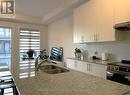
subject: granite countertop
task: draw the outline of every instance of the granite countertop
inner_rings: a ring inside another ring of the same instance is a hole
[[[95,60],[91,59],[84,60],[73,58],[75,57],[68,57],[68,59],[76,60],[86,62],[98,64],[103,65],[107,65],[109,63],[116,63],[118,61],[109,60],[105,60],[105,61],[98,59],[93,59]]]
[[[20,92],[20,95],[130,95],[130,86],[128,86],[110,81],[109,80],[105,80],[101,78],[98,78],[98,77],[86,74],[76,71],[70,70],[69,72],[54,74],[48,74],[41,70],[40,70],[37,72],[35,72],[35,65],[33,61],[32,62],[30,61],[31,62],[26,62],[20,63],[17,69],[15,68],[12,73],[13,76],[17,86]],[[41,65],[47,65],[52,63],[44,63]]]

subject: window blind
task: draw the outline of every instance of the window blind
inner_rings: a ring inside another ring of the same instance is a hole
[[[35,56],[37,56],[40,50],[40,32],[35,30],[29,30],[21,29],[20,32],[20,57],[21,57],[26,54],[26,53],[29,49],[33,49],[36,53]]]

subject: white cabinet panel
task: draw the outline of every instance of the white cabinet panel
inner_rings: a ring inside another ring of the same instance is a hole
[[[96,7],[95,3],[92,3],[96,1],[95,0],[92,0],[88,2],[79,7],[74,10],[74,38],[75,40],[73,41],[76,42],[76,40],[78,44],[79,41],[75,39],[82,39],[81,40],[82,44],[84,42],[93,42],[95,40],[94,37],[95,33],[93,32],[96,32],[97,26],[96,20],[96,16],[95,11]],[[78,37],[75,34],[80,34]]]
[[[71,69],[77,70],[83,72],[87,71],[86,70],[86,63],[81,61],[71,59],[67,59],[66,62],[66,66]]]
[[[78,71],[82,71],[82,66],[83,66],[81,61],[76,61],[75,64],[76,64],[76,68]]]
[[[115,41],[116,39],[115,33],[115,29],[113,28],[114,24],[114,0],[100,0],[98,4],[97,2],[97,7],[98,15],[97,13],[98,17],[97,15],[98,20],[97,18],[98,26],[97,24],[98,30],[97,28],[97,33],[96,37],[97,35],[97,40],[98,42],[107,41]]]
[[[66,63],[67,61],[66,66],[71,69],[75,69],[76,68],[75,61],[75,60],[70,59],[66,59]]]
[[[115,18],[115,23],[120,23],[130,21],[130,0],[115,0],[115,16],[114,20]]]
[[[82,72],[96,76],[106,79],[106,74],[107,66],[105,65],[96,64],[87,62],[79,61],[80,60],[67,59],[67,62],[66,63],[68,68]]]
[[[97,3],[96,5],[97,1],[98,0],[90,0],[90,1],[83,5],[81,10],[79,10],[83,12],[83,16],[84,20],[82,23],[83,23],[83,30],[84,38],[84,42],[95,42],[96,41],[95,36],[95,35],[97,31],[97,23],[98,25],[97,18]]]
[[[107,66],[105,65],[92,64],[92,68],[93,72],[92,70],[93,74],[93,75],[106,79],[106,74]]]
[[[86,71],[84,72],[91,74],[92,72],[92,64],[87,62],[86,63]]]
[[[78,42],[76,43],[83,42],[81,43],[86,42],[95,42],[110,41],[114,41],[116,39],[115,35],[115,31],[113,27],[114,25],[114,0],[91,0],[86,3],[82,5],[74,10],[74,42]]]

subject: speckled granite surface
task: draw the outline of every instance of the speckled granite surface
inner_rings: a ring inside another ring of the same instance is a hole
[[[110,60],[102,61],[104,60],[98,60],[100,59],[94,60],[90,59],[84,60],[77,59],[73,57],[68,57],[68,59],[76,60],[86,62],[97,64],[103,65],[107,65],[109,63],[116,63],[116,61]]]
[[[57,74],[48,74],[40,70],[37,72],[35,72],[34,67],[35,67],[33,61],[31,64],[28,62],[24,63],[20,63],[19,68],[20,69],[14,69],[14,71],[12,74],[16,83],[17,86],[21,94],[22,95],[130,95],[130,87],[128,86],[117,83],[107,80],[106,80],[93,76],[82,73],[76,71],[70,70],[70,72],[61,73]],[[43,65],[45,65],[44,63]]]

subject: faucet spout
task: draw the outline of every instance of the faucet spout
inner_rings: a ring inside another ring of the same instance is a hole
[[[38,71],[38,66],[39,68],[38,61],[38,56],[35,60],[35,70]]]
[[[35,60],[35,70],[38,71],[38,69],[40,66],[42,64],[48,60],[43,60],[39,62],[39,58],[38,56]]]

